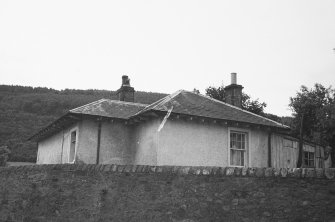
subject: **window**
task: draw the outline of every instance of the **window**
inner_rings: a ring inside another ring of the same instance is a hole
[[[233,166],[245,166],[246,160],[246,151],[248,146],[247,139],[247,133],[235,131],[230,131],[230,145],[229,143],[230,149],[230,165]]]
[[[72,131],[74,132],[71,132],[70,141],[70,146],[69,161],[71,163],[73,163],[75,159],[75,155],[76,141],[76,131]]]
[[[305,167],[315,167],[314,160],[314,152],[309,152],[305,151],[304,154],[304,163]]]
[[[317,168],[324,168],[324,159],[322,153],[323,155],[323,151],[321,147],[316,147],[316,162]]]

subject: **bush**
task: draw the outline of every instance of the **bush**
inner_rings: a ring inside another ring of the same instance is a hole
[[[10,152],[10,150],[6,147],[8,146],[0,146],[0,166],[6,166],[7,162]]]

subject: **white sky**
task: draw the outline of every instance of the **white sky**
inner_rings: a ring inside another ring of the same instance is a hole
[[[239,1],[169,0],[165,1],[153,0],[90,1],[76,0],[38,1],[34,0],[0,0],[0,84],[7,84],[48,87],[59,89],[69,88],[82,89],[101,89],[116,90],[120,87],[122,75],[127,74],[136,90],[169,93],[182,89],[189,90],[198,89],[203,93],[208,86],[230,85],[230,72],[238,72],[238,83],[244,85],[244,92],[267,103],[266,111],[278,115],[291,115],[288,106],[290,96],[294,96],[302,84],[311,87],[317,82],[326,86],[335,85],[335,0],[251,0]]]

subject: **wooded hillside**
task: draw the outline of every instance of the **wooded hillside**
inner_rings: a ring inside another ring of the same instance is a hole
[[[40,129],[64,114],[70,109],[104,98],[117,99],[115,91],[99,90],[75,90],[71,89],[59,90],[48,88],[37,87],[37,88],[21,86],[0,85],[0,145],[6,145],[11,150],[10,161],[17,161],[36,162],[37,144],[26,140]],[[149,104],[167,95],[166,94],[146,92],[135,92],[135,102]]]

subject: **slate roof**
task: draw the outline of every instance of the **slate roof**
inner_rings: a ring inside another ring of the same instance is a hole
[[[29,138],[29,140],[36,140],[38,141],[51,135],[59,131],[63,128],[65,128],[78,121],[83,115],[122,119],[128,119],[135,114],[147,106],[147,104],[134,103],[115,100],[106,99],[102,99],[97,101],[81,106],[71,110],[67,113],[50,124]]]
[[[124,119],[128,119],[135,114],[147,106],[146,104],[134,103],[130,102],[126,102],[114,100],[105,99],[101,99],[101,100],[96,101],[80,107],[73,109],[69,111],[70,113],[91,115],[107,117],[113,118]]]
[[[269,119],[244,110],[226,103],[220,101],[203,95],[183,90],[179,90],[179,91],[167,96],[148,106],[135,115],[139,115],[145,112],[152,111],[167,111],[172,108],[172,113],[176,113],[195,116],[224,120],[236,121],[241,122],[262,125],[281,128],[285,129],[289,129],[289,127],[275,121]]]
[[[158,111],[159,112],[166,112],[170,109],[172,109],[172,113],[179,114],[188,115],[221,120],[234,121],[284,129],[289,129],[289,127],[269,119],[241,109],[239,108],[203,95],[183,90],[180,90],[149,105],[145,104],[119,101],[118,100],[102,99],[77,108],[71,110],[65,115],[55,121],[31,137],[30,139],[37,140],[44,138],[58,131],[63,127],[67,126],[75,120],[73,115],[78,116],[88,115],[91,116],[100,116],[110,118],[124,119],[125,120],[138,117],[145,113]]]

